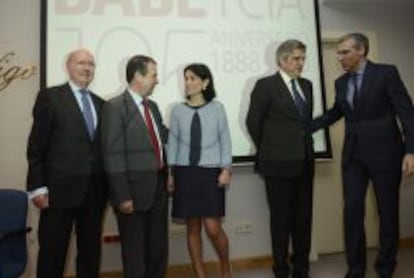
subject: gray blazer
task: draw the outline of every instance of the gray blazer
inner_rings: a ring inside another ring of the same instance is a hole
[[[133,200],[135,210],[141,211],[149,209],[153,202],[155,196],[159,174],[157,167],[157,163],[154,149],[151,142],[144,119],[140,113],[133,99],[127,90],[119,96],[112,99],[104,105],[102,113],[102,147],[104,159],[104,165],[109,184],[110,194],[110,199],[117,208],[121,202],[128,200]],[[162,118],[158,108],[155,102],[150,101],[150,109],[156,124],[163,145],[165,144],[167,136],[167,131],[162,122]]]

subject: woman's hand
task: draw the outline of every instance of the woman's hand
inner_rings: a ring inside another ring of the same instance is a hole
[[[166,186],[167,188],[167,192],[172,193],[174,191],[175,187],[174,183],[174,179],[173,175],[169,173],[167,178],[167,182]]]
[[[408,177],[414,174],[414,154],[410,153],[408,153],[404,156],[402,164],[402,170],[405,176]]]
[[[219,187],[223,187],[229,185],[231,181],[231,173],[230,169],[224,168],[223,168],[218,178],[218,185]]]
[[[174,191],[175,187],[174,180],[173,169],[174,168],[170,167],[168,169],[168,174],[166,188],[167,186],[167,192],[172,193]]]

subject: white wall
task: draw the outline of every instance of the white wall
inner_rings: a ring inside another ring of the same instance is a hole
[[[357,31],[370,31],[375,33],[377,37],[379,58],[381,62],[397,64],[402,77],[412,97],[414,97],[414,80],[412,77],[414,73],[414,65],[410,59],[414,38],[411,34],[414,26],[414,22],[412,19],[412,14],[414,7],[414,2],[397,4],[392,4],[393,0],[386,3],[381,2],[376,4],[365,3],[359,4],[357,2],[342,4],[348,2],[336,0],[331,4],[321,4],[320,11],[320,19],[322,32]]]
[[[355,3],[351,5],[338,4],[322,5],[320,9],[322,30],[324,34],[353,31],[369,31],[377,36],[378,56],[381,61],[397,64],[409,91],[414,97],[414,66],[411,55],[414,38],[410,35],[414,26],[412,19],[413,4],[398,7],[380,3],[372,7]],[[270,254],[270,240],[268,224],[268,214],[263,184],[259,177],[253,174],[251,167],[242,167],[234,169],[234,180],[227,196],[227,216],[224,223],[230,238],[232,258],[251,257]],[[6,89],[0,92],[0,187],[24,189],[26,170],[25,152],[27,135],[31,124],[31,108],[39,85],[38,74],[26,80],[19,80],[14,82]],[[39,67],[40,39],[40,1],[14,0],[1,0],[0,5],[0,57],[10,50],[18,53],[12,63],[24,66],[33,64]],[[319,222],[325,210],[325,202],[329,202],[329,197],[325,197],[330,186],[340,183],[338,158],[340,147],[340,136],[333,136],[336,157],[332,161],[318,164],[315,185],[315,221]],[[402,189],[401,222],[402,237],[414,237],[414,222],[410,214],[414,209],[414,180],[406,181]],[[174,226],[174,234],[171,238],[170,264],[189,262],[182,229]],[[120,269],[119,248],[118,244],[106,244],[104,248],[103,261],[103,270]],[[36,249],[36,231],[32,231],[29,242],[31,254],[27,277],[34,277],[33,271]],[[252,233],[244,234],[234,234],[234,226],[243,220],[252,223]],[[325,250],[323,238],[318,237],[318,229],[328,229],[328,226],[315,228],[314,250]],[[106,232],[111,233],[115,231],[113,218],[110,213],[105,226]],[[32,208],[29,219],[32,225],[36,226],[38,212]],[[214,255],[210,246],[206,244],[206,259],[213,259]],[[4,71],[5,65],[0,65],[0,76]],[[71,263],[67,271],[72,272],[73,267]],[[335,126],[334,133],[339,128]]]

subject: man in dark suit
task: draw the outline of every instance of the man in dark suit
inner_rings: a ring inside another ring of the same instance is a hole
[[[70,80],[65,84],[39,91],[33,110],[33,124],[29,138],[27,154],[29,166],[27,182],[27,188],[35,206],[41,209],[39,228],[39,250],[37,270],[37,277],[62,277],[73,223],[75,223],[77,246],[76,272],[78,277],[90,278],[99,276],[102,222],[103,214],[107,197],[107,192],[100,150],[98,122],[103,100],[88,90],[88,86],[92,81],[94,76],[95,64],[92,54],[85,49],[80,49],[69,54],[67,61],[67,69]]]
[[[124,278],[164,278],[167,261],[168,249],[168,238],[167,221],[168,203],[166,187],[164,154],[163,147],[167,137],[166,130],[163,125],[161,115],[155,102],[148,100],[158,82],[156,63],[152,58],[146,56],[138,55],[131,58],[127,63],[126,76],[128,87],[123,94],[109,101],[104,107],[102,122],[102,133],[105,169],[109,181],[110,193],[110,198],[113,204],[121,239],[122,257],[124,269]]]
[[[395,269],[399,235],[399,186],[401,179],[401,170],[408,175],[414,174],[414,110],[412,103],[395,66],[373,63],[367,60],[369,41],[365,35],[358,33],[351,33],[340,38],[337,50],[338,60],[346,72],[335,81],[336,95],[335,104],[327,113],[315,120],[313,129],[327,127],[344,116],[346,128],[342,159],[342,167],[344,198],[344,216],[345,242],[348,271],[346,277],[364,277],[366,265],[366,253],[364,225],[365,198],[369,179],[372,183],[377,201],[380,224],[380,238],[378,255],[375,263],[375,267],[380,277],[391,277]],[[396,115],[400,121],[405,138],[404,142],[397,120]]]
[[[264,177],[270,214],[270,220],[275,277],[288,277],[290,272],[288,258],[289,239],[292,239],[293,253],[292,260],[293,268],[292,277],[308,277],[311,234],[311,227],[314,163],[313,141],[308,126],[312,118],[313,105],[312,86],[311,82],[300,77],[305,62],[306,46],[298,40],[289,40],[284,42],[278,47],[276,54],[279,71],[275,74],[258,80],[251,95],[251,100],[246,121],[247,128],[257,149],[256,162],[256,169]]]

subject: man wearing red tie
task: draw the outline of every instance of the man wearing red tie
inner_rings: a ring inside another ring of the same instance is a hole
[[[163,146],[167,133],[162,122],[162,118],[156,103],[148,99],[157,83],[158,84],[156,62],[151,58],[140,54],[131,58],[128,62],[126,72],[128,87],[123,94],[112,99],[104,106],[102,120],[102,144],[104,156],[104,164],[109,183],[110,197],[114,207],[121,239],[122,256],[125,278],[164,278],[167,261],[168,247],[167,215],[168,207],[165,174]]]

